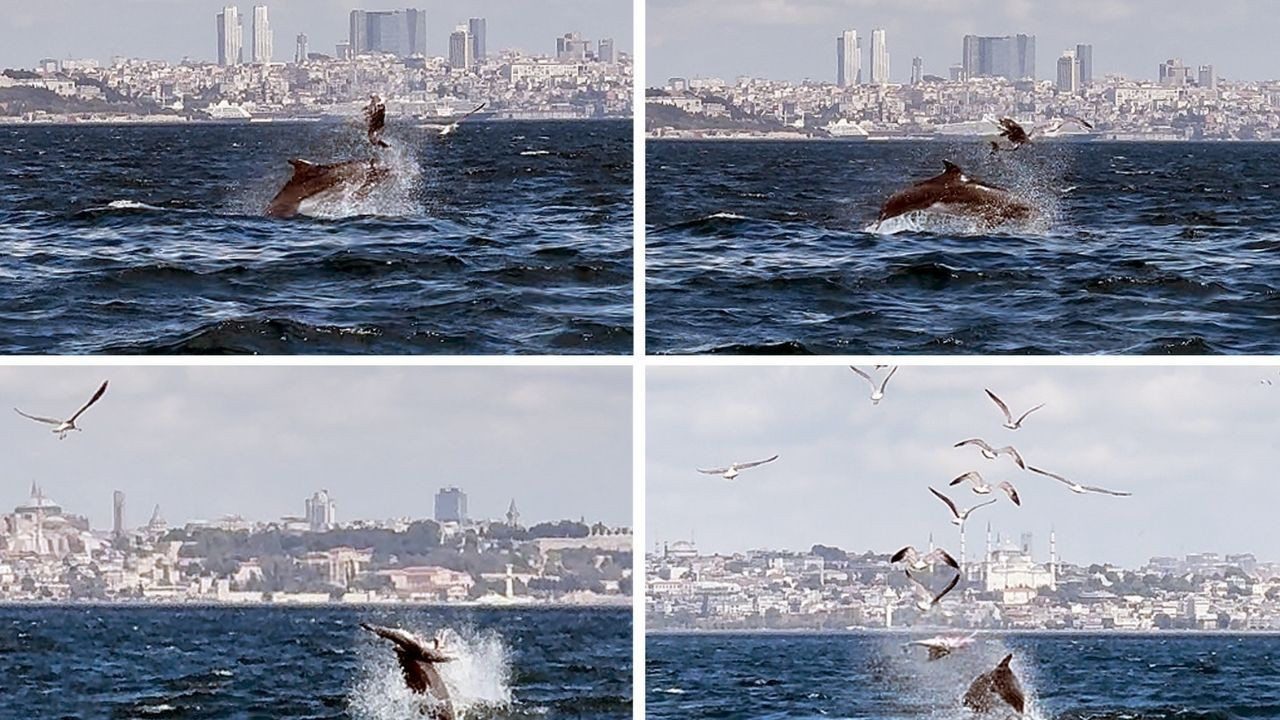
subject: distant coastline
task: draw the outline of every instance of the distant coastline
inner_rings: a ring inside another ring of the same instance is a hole
[[[962,635],[973,634],[980,636],[1116,636],[1143,637],[1194,636],[1267,636],[1280,637],[1280,630],[1184,629],[1155,630],[1151,629],[1111,629],[1107,630],[1062,628],[1054,629],[1015,628],[1003,629],[971,629],[936,626],[835,629],[830,630],[791,628],[724,629],[674,628],[646,629],[645,636],[683,636],[696,635],[743,636],[761,635],[780,636],[872,636],[917,635],[925,633]]]

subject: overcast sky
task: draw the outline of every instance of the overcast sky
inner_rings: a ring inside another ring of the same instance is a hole
[[[237,513],[256,521],[303,514],[305,498],[326,487],[336,499],[338,520],[432,516],[435,491],[454,484],[467,492],[471,517],[500,518],[514,497],[526,525],[550,519],[602,520],[611,525],[631,526],[631,368],[409,368],[63,367],[0,367],[0,459],[0,511],[7,512],[27,499],[33,479],[68,512],[89,516],[94,528],[110,528],[113,489],[125,491],[129,525],[144,525],[157,502],[170,524]],[[104,378],[111,381],[106,396],[79,419],[83,431],[60,441],[45,428],[10,411],[12,405],[34,414],[61,417],[74,412]]]
[[[925,72],[946,77],[949,66],[960,62],[964,34],[1001,35],[1024,33],[1037,35],[1037,73],[1041,79],[1053,79],[1056,60],[1066,48],[1082,43],[1093,43],[1095,76],[1116,72],[1134,78],[1156,79],[1159,62],[1179,56],[1189,65],[1214,64],[1220,78],[1280,79],[1280,54],[1274,47],[1280,32],[1280,11],[1268,0],[1052,0],[1048,2],[1032,0],[648,0],[648,85],[659,86],[670,76],[717,76],[731,82],[738,75],[797,81],[807,78],[835,82],[835,38],[843,29],[856,29],[863,40],[864,80],[868,75],[871,29],[885,28],[894,82],[909,81],[913,56],[923,57]]]
[[[649,544],[692,538],[702,552],[735,552],[755,548],[806,550],[817,542],[850,550],[890,552],[908,544],[924,547],[931,532],[938,543],[958,552],[958,534],[944,505],[927,491],[931,484],[967,506],[985,498],[946,485],[963,471],[978,470],[990,481],[1011,480],[1023,497],[1020,509],[1005,500],[975,512],[966,534],[969,557],[981,555],[987,521],[1008,540],[1033,531],[1037,560],[1046,557],[1049,528],[1056,528],[1059,555],[1070,563],[1113,562],[1135,567],[1155,555],[1253,552],[1262,560],[1280,561],[1275,542],[1275,508],[1280,502],[1280,485],[1274,480],[1280,453],[1274,434],[1280,412],[1280,376],[1275,368],[1059,368],[903,367],[890,382],[884,402],[873,408],[867,383],[845,367],[796,368],[653,368],[647,376],[647,519]],[[1013,442],[1028,463],[1094,485],[1134,492],[1131,498],[1078,495],[1048,478],[1020,471],[1005,457],[988,462],[973,448],[952,448],[953,443],[978,435],[999,446]],[[988,386],[1020,413],[1038,403],[1048,403],[1015,432],[1002,428],[1003,416],[982,390]],[[780,452],[777,462],[744,472],[734,483],[694,470],[764,458]]]
[[[410,6],[428,11],[428,53],[446,56],[448,36],[455,26],[473,16],[486,17],[489,50],[518,49],[537,54],[554,54],[556,37],[575,30],[590,39],[613,37],[619,51],[632,52],[632,0],[391,0],[145,0],[1,0],[0,7],[0,67],[32,67],[42,58],[95,58],[105,62],[115,54],[176,62],[187,56],[196,61],[216,60],[216,16],[227,4],[235,4],[248,24],[254,4],[267,4],[272,28],[274,57],[279,61],[293,59],[296,34],[307,33],[311,51],[333,55],[335,44],[347,40],[349,12],[353,9],[399,9]],[[251,30],[245,24],[245,51],[248,58]]]

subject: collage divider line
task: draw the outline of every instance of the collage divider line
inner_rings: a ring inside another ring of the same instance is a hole
[[[645,264],[646,252],[646,165],[645,138],[646,116],[645,91],[647,84],[646,61],[646,0],[634,0],[633,9],[633,214],[634,224],[633,239],[634,259],[633,304],[634,350],[630,359],[633,370],[633,462],[632,483],[633,495],[632,628],[633,647],[632,656],[632,713],[635,720],[644,720],[646,713],[646,644],[645,592],[646,584],[645,562],[646,534],[646,384],[647,376]]]

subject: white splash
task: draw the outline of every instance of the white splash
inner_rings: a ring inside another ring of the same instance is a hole
[[[303,202],[299,210],[307,216],[325,219],[335,219],[357,216],[406,217],[420,213],[418,193],[422,171],[420,162],[415,153],[403,144],[394,144],[390,147],[382,150],[378,158],[378,166],[388,171],[388,177],[377,184],[372,192],[362,192],[361,184],[342,185],[337,191],[326,193]]]
[[[480,631],[464,627],[460,632],[446,631],[441,645],[456,660],[436,666],[450,694],[453,707],[458,718],[483,717],[508,709],[512,704],[510,652],[499,634],[490,630]],[[400,720],[407,717],[416,717],[424,707],[430,707],[436,700],[412,693],[405,684],[402,673],[393,653],[384,642],[363,650],[362,676],[351,692],[349,708],[353,716],[365,720]],[[408,627],[428,637],[431,632]]]
[[[1010,649],[999,637],[980,634],[972,645],[936,661],[927,661],[927,653],[921,648],[905,647],[905,637],[888,635],[884,637],[882,652],[891,666],[893,675],[907,680],[906,692],[922,705],[937,708],[929,717],[935,720],[970,719],[976,717],[974,713],[963,706],[963,698],[973,680],[981,674],[992,669],[1009,653],[1014,653],[1012,667],[1019,680],[1027,700],[1027,706],[1022,716],[1023,720],[1051,720],[1051,716],[1040,709],[1036,702],[1036,677],[1033,656],[1026,651]]]

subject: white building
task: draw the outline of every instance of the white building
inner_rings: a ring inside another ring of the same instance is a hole
[[[226,6],[217,17],[217,61],[220,66],[240,65],[243,60],[243,30],[238,9],[234,6]]]
[[[890,59],[886,43],[886,34],[884,29],[875,29],[872,34],[871,61],[871,84],[888,84],[890,73]]]
[[[272,43],[273,37],[268,18],[268,9],[265,5],[254,6],[252,27],[253,35],[252,59],[255,64],[266,64],[272,62]]]

